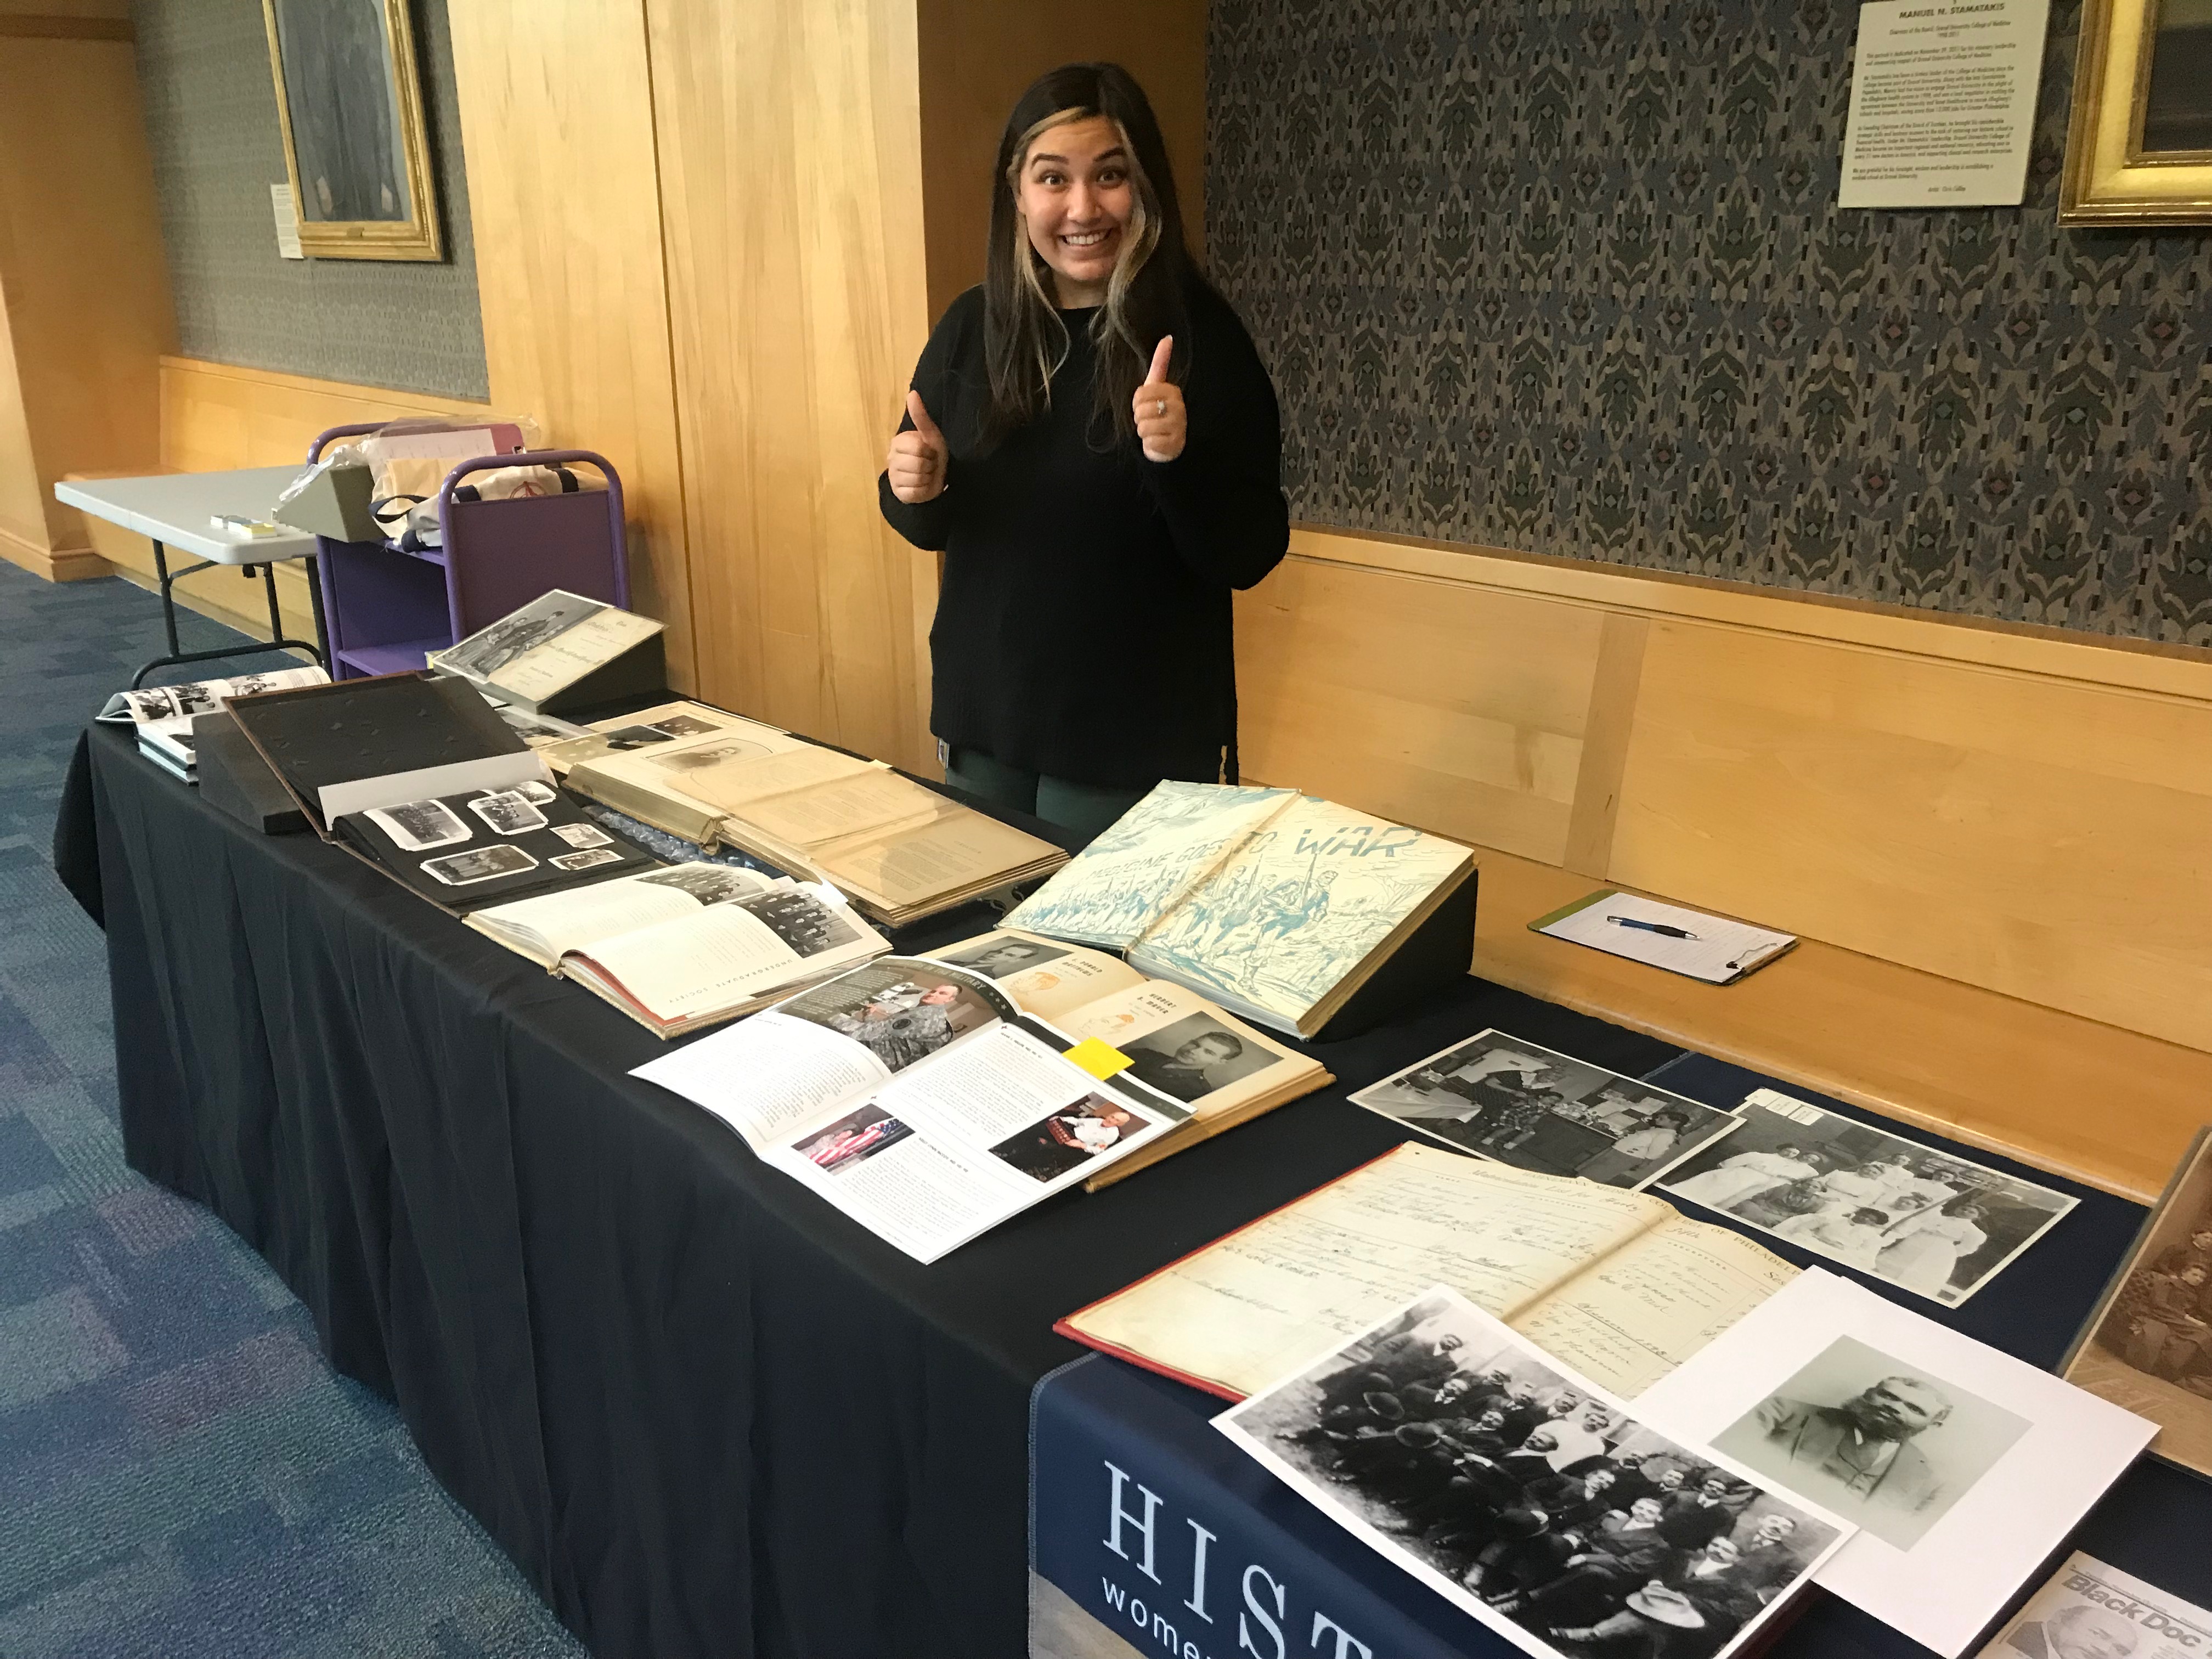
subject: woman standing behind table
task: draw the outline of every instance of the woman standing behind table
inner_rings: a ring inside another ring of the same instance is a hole
[[[885,519],[915,546],[947,554],[933,635],[933,729],[947,751],[947,781],[996,803],[1095,836],[1161,780],[1236,781],[1236,706],[1230,593],[1264,578],[1286,550],[1288,512],[1279,485],[1279,420],[1273,387],[1246,331],[1186,252],[1174,182],[1155,118],[1141,88],[1117,65],[1070,64],[1042,76],[1018,101],[1000,144],[985,283],[954,301],[924,349],[878,491]]]

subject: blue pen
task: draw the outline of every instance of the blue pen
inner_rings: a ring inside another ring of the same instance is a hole
[[[1700,936],[1676,927],[1608,914],[1605,920],[1616,925],[1686,940],[1698,940]]]

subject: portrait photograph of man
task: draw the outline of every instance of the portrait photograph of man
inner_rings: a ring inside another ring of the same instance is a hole
[[[2028,1431],[2029,1421],[1921,1368],[1900,1364],[1855,1338],[1841,1337],[1714,1440],[1715,1449],[1899,1549],[1909,1549]]]
[[[1176,1099],[1189,1103],[1273,1064],[1275,1055],[1234,1034],[1209,1016],[1200,1014],[1177,1020],[1139,1037],[1127,1039],[1120,1045],[1130,1058],[1129,1076]]]

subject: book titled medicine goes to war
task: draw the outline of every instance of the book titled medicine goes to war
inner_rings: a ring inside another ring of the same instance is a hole
[[[927,1262],[1049,1195],[1146,1157],[1179,1134],[1203,1137],[1214,1120],[1240,1121],[1253,1107],[1318,1087],[1328,1073],[1176,986],[1149,984],[1112,958],[997,933],[953,946],[939,957],[887,957],[839,975],[744,1022],[642,1066],[636,1072],[721,1116],[761,1156],[908,1255]]]
[[[1295,1035],[1315,1036],[1413,942],[1430,943],[1422,928],[1463,892],[1471,899],[1474,866],[1468,848],[1291,790],[1162,782],[1006,919],[1011,927],[1120,952],[1143,974],[1188,985],[1242,1017]],[[1452,977],[1465,973],[1473,925],[1472,908],[1432,954]]]

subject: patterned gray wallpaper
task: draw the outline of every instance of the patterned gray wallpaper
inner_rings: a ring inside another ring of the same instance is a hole
[[[286,176],[260,0],[133,0],[137,55],[183,352],[195,357],[323,378],[460,397],[486,397],[487,381],[445,0],[416,0],[415,23],[448,258],[440,263],[283,259],[276,252],[269,187]]]
[[[2055,3],[2027,204],[2022,209],[1845,213],[1833,207],[1858,7],[1850,0],[1213,0],[1209,46],[1208,246],[1214,273],[1246,316],[1282,394],[1293,516],[1322,524],[1571,556],[2161,641],[2212,642],[2212,234],[2063,232],[2055,220],[2080,0]]]

